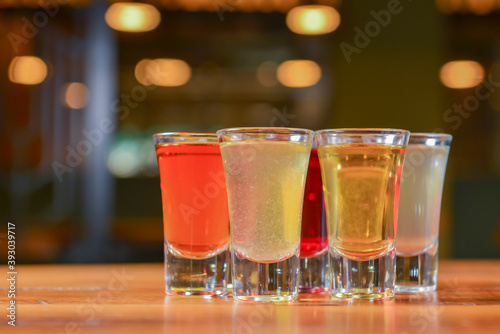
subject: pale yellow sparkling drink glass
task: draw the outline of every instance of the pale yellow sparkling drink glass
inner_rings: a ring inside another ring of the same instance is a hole
[[[352,299],[384,299],[393,297],[395,288],[395,239],[400,179],[406,145],[409,137],[409,131],[393,129],[338,129],[317,131],[316,136],[324,188],[326,209],[330,264],[332,275],[330,294],[334,297]]]
[[[303,195],[313,136],[313,131],[302,129],[280,128],[232,128],[218,131],[220,145],[227,185],[230,222],[232,261],[233,297],[238,300],[265,301],[295,301],[298,295],[299,256]]]

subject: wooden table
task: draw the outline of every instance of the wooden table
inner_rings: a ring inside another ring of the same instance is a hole
[[[349,303],[332,300],[327,295],[301,295],[301,302],[285,305],[233,302],[232,298],[166,297],[164,293],[163,268],[161,264],[91,265],[42,265],[17,267],[16,308],[16,327],[7,326],[6,307],[9,302],[7,280],[0,281],[0,333],[69,333],[183,333],[236,333],[240,334],[263,333],[415,333],[500,333],[500,261],[441,261],[437,292],[417,295],[398,295],[394,301],[376,302],[362,301]]]

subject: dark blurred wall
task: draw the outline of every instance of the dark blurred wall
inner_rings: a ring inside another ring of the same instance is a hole
[[[342,10],[344,20],[336,33],[339,42],[335,49],[335,68],[337,91],[330,126],[337,127],[384,127],[403,128],[413,131],[429,131],[442,126],[443,101],[442,92],[443,88],[439,81],[439,69],[443,61],[443,45],[440,18],[433,1],[398,1],[378,0],[371,1],[369,7],[365,2],[353,1],[345,1]]]

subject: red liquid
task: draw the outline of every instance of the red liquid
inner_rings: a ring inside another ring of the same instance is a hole
[[[226,186],[220,149],[218,143],[196,144],[174,143],[176,144],[156,144],[156,151],[160,173],[164,223],[164,234],[169,246],[185,257],[196,258],[208,257],[216,254],[225,248],[228,242],[229,234],[229,223]]]
[[[313,148],[311,153],[306,182],[305,187],[303,208],[300,253],[301,257],[310,257],[324,252],[328,246],[326,228],[323,191],[320,166],[317,149]]]

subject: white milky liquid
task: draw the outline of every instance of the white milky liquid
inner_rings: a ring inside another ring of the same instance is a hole
[[[430,147],[423,145],[407,145],[406,156],[402,176],[399,203],[399,210],[396,241],[396,251],[398,256],[413,256],[424,252],[436,244],[438,240],[441,200],[445,173],[449,150],[449,146],[438,146]]]

